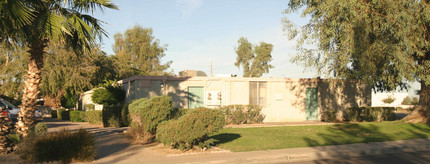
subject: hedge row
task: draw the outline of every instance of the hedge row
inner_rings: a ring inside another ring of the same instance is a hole
[[[349,108],[345,111],[343,120],[345,120],[355,122],[360,122],[365,121],[369,122],[376,121],[391,121],[396,119],[396,117],[394,111],[397,110],[393,107],[351,107],[353,108]],[[325,111],[322,116],[322,120],[326,122],[332,122],[341,121],[337,119],[337,112],[331,110],[329,111]]]
[[[63,120],[68,120],[74,122],[89,122],[95,124],[103,125],[105,127],[115,127],[126,126],[129,124],[124,124],[122,120],[123,117],[121,115],[122,106],[114,106],[110,107],[105,107],[102,111],[98,110],[82,111],[68,111],[65,109],[61,108],[57,110],[54,110],[51,112],[52,118],[56,118]]]
[[[224,106],[219,108],[225,115],[226,124],[247,124],[258,123],[262,123],[265,117],[261,112],[262,108],[261,106],[255,105],[230,105],[228,106]]]

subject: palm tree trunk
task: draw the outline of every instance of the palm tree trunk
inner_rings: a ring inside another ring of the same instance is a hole
[[[31,49],[29,50],[30,56],[28,66],[28,70],[24,87],[23,95],[22,100],[22,104],[20,107],[20,111],[18,117],[18,122],[16,126],[18,133],[25,137],[28,135],[29,131],[34,125],[34,118],[35,110],[33,107],[38,97],[40,90],[41,74],[41,70],[43,66],[43,61],[44,49],[46,46],[46,40],[41,40],[32,43],[29,47]]]

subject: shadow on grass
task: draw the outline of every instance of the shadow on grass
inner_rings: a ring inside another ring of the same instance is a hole
[[[430,125],[410,124],[405,124],[401,126],[397,126],[395,121],[392,125],[385,126],[383,130],[381,130],[382,126],[378,126],[375,124],[351,123],[345,124],[337,124],[331,127],[324,133],[319,133],[317,138],[305,137],[302,139],[307,142],[308,146],[313,147],[322,153],[317,155],[323,155],[324,151],[334,152],[338,152],[340,153],[346,151],[361,151],[353,148],[357,146],[324,147],[330,145],[339,145],[359,143],[381,142],[379,143],[374,143],[371,145],[384,145],[383,141],[390,141],[402,139],[409,139],[428,138],[430,131]],[[426,141],[410,141],[418,144],[422,144]],[[391,133],[384,132],[388,127],[393,129],[388,129]],[[372,155],[370,154],[362,154],[365,155]],[[392,133],[394,130],[396,133]],[[315,147],[316,146],[322,146],[320,147]],[[398,122],[400,124],[404,123]],[[400,147],[403,145],[399,145]]]
[[[232,133],[220,133],[222,134],[218,134],[210,137],[211,139],[215,139],[216,140],[215,143],[217,145],[225,143],[232,142],[232,141],[237,139],[241,137],[241,135],[240,134]]]

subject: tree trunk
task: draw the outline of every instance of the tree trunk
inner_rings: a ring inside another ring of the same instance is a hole
[[[430,85],[426,85],[426,83],[425,81],[421,81],[421,88],[420,93],[419,104],[407,117],[403,118],[409,122],[415,123],[417,122],[430,123]]]
[[[35,110],[33,107],[38,97],[40,90],[41,74],[41,70],[43,66],[43,61],[44,49],[46,46],[46,40],[40,40],[34,42],[29,46],[30,50],[29,49],[30,56],[28,66],[28,70],[24,87],[22,100],[22,104],[20,107],[20,111],[18,117],[18,121],[16,125],[16,131],[24,137],[28,135],[29,131],[34,125],[34,120]]]

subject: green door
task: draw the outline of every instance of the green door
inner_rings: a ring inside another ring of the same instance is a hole
[[[306,91],[306,97],[305,101],[306,107],[306,120],[318,120],[318,92],[317,88],[307,88]]]
[[[201,107],[204,105],[204,88],[202,87],[188,87],[188,108],[191,109]]]

